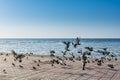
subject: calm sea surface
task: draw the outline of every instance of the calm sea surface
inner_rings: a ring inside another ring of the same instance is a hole
[[[65,45],[61,42],[64,41],[69,41],[73,42],[76,40],[74,39],[0,39],[0,52],[11,52],[9,51],[14,50],[18,53],[29,53],[31,52],[37,54],[45,54],[43,55],[49,54],[50,49],[51,50],[55,50],[56,54],[56,55],[60,55],[62,54],[61,51],[64,51]],[[120,56],[120,39],[81,39],[81,45],[76,48],[74,48],[71,44],[70,48],[71,52],[76,53],[74,54],[78,55],[77,51],[81,49],[84,51],[84,47],[89,46],[89,47],[93,47],[95,51],[96,50],[102,48],[103,48],[107,47],[108,49],[108,51],[112,52]]]

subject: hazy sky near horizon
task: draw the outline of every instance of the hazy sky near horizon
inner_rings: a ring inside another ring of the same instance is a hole
[[[65,38],[63,37],[68,38],[78,37],[87,38],[120,38],[120,0],[0,0],[0,38]]]

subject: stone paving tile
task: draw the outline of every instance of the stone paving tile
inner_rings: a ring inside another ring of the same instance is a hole
[[[80,76],[77,75],[73,75],[75,76],[72,76],[66,79],[69,80],[78,80],[76,79]]]
[[[110,80],[110,78],[100,78],[102,79],[98,79],[101,80]]]
[[[98,77],[92,77],[87,80],[98,80]]]
[[[107,73],[103,75],[102,78],[110,78],[115,74],[113,73]]]
[[[120,80],[120,74],[118,73],[117,73],[110,79],[113,80]]]

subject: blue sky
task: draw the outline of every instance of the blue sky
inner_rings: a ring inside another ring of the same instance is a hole
[[[0,38],[71,38],[75,37],[90,38],[120,38],[120,0],[0,0]]]

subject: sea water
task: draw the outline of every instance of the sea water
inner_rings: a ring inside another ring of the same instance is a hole
[[[11,50],[15,50],[18,53],[30,53],[30,52],[35,54],[39,54],[48,55],[50,54],[50,50],[54,50],[55,51],[55,55],[62,55],[62,53],[60,52],[65,51],[65,44],[63,44],[63,41],[66,41],[75,42],[75,39],[73,38],[67,39],[69,38],[65,39],[67,38],[56,39],[52,38],[53,39],[48,38],[50,39],[45,38],[47,39],[43,39],[39,38],[41,39],[0,39],[0,52],[5,52],[10,53]],[[108,51],[117,55],[120,56],[120,39],[112,38],[113,39],[108,39],[104,38],[106,39],[101,38],[93,39],[94,38],[86,39],[82,38],[80,41],[81,45],[78,45],[77,48],[74,48],[72,44],[70,44],[70,49],[69,47],[70,51],[68,52],[72,52],[76,55],[80,55],[77,52],[80,50],[86,51],[85,50],[84,46],[85,47],[93,47],[95,52],[96,50],[97,51],[99,49],[104,48],[108,48]],[[97,55],[99,56],[98,52],[97,54],[94,53],[96,52],[91,53],[97,56]]]

